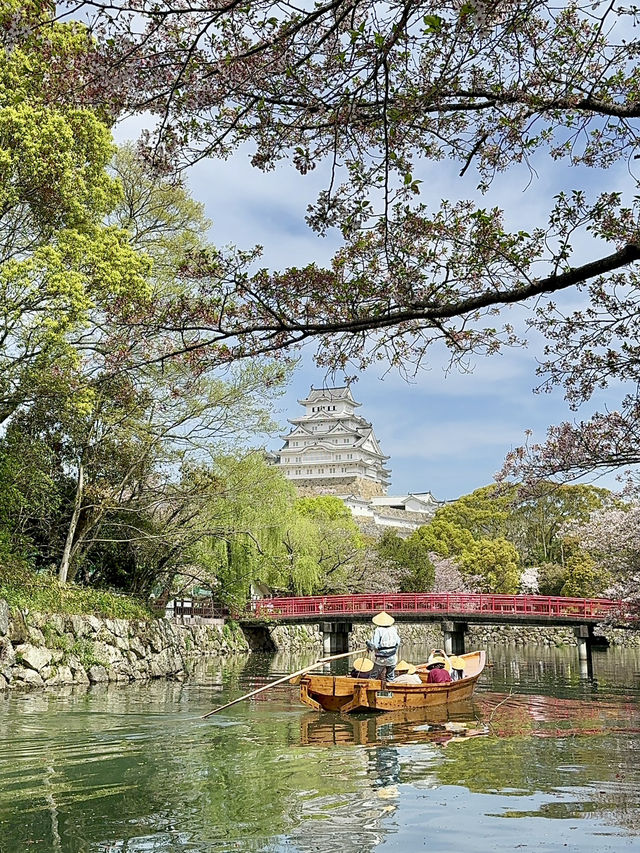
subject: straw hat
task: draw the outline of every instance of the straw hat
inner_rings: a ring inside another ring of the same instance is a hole
[[[436,665],[441,664],[446,665],[446,661],[444,657],[439,655],[432,655],[429,659],[427,665],[427,669],[430,669]]]
[[[409,674],[413,674],[418,670],[415,666],[403,660],[401,660],[395,667],[396,671],[405,672]]]
[[[375,615],[372,620],[373,624],[382,627],[388,627],[394,624],[395,620],[394,618],[384,611],[382,611]]]
[[[374,664],[370,659],[366,658],[359,658],[353,661],[353,667],[356,671],[364,673],[369,672],[373,669]]]
[[[465,667],[465,663],[464,659],[458,656],[453,656],[449,658],[449,660],[452,668],[458,670],[463,670]]]

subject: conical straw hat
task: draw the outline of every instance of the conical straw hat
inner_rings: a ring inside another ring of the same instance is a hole
[[[463,670],[465,667],[465,663],[464,659],[458,656],[453,656],[449,658],[452,669]]]
[[[374,664],[370,659],[366,658],[359,658],[353,661],[353,667],[356,671],[365,673],[370,672],[373,668]]]
[[[402,672],[406,672],[409,674],[413,674],[417,671],[415,666],[403,660],[401,660],[395,667],[396,671]]]
[[[372,618],[372,622],[376,625],[382,627],[387,627],[393,625],[395,621],[394,618],[384,611],[382,611]]]

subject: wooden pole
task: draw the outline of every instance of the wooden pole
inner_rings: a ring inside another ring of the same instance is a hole
[[[244,700],[252,697],[277,685],[288,681],[296,677],[304,674],[317,668],[325,663],[335,660],[366,652],[366,649],[359,649],[344,653],[339,654],[319,660],[314,664],[291,674],[289,674],[221,706],[205,714],[200,718],[205,719],[223,710]]]

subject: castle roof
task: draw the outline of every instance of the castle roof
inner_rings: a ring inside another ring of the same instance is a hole
[[[346,400],[354,406],[362,405],[354,400],[349,386],[342,386],[327,388],[314,389],[312,385],[309,395],[304,399],[297,401],[302,405],[323,401],[327,401]]]

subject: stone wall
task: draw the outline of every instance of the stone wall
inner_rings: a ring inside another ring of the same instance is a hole
[[[464,639],[467,652],[491,644],[511,643],[518,645],[576,646],[576,638],[572,627],[548,627],[497,625],[470,625]],[[319,655],[323,655],[323,635],[317,624],[305,625],[264,625],[249,638],[252,651],[274,651],[290,653],[312,651]],[[404,646],[423,645],[433,648],[443,648],[444,638],[440,622],[410,623],[400,622],[397,626]],[[595,633],[597,637],[605,637],[610,644],[640,646],[640,632],[599,626]],[[363,648],[372,635],[373,627],[371,623],[353,624],[349,639],[349,649]]]
[[[351,476],[346,477],[316,478],[300,478],[290,479],[296,488],[298,494],[303,497],[310,497],[323,495],[340,496],[351,495],[368,499],[384,495],[384,486],[379,482],[359,477]]]
[[[465,647],[467,651],[482,648],[489,644],[511,643],[519,645],[576,646],[577,640],[572,626],[546,627],[542,626],[486,625],[470,624],[465,635]],[[397,627],[403,642],[407,644],[423,644],[433,647],[442,647],[445,639],[439,622],[431,623],[397,623]],[[631,646],[640,646],[640,630],[632,630],[599,625],[594,632],[596,638],[603,637],[612,645]],[[350,638],[350,648],[360,648],[371,635],[372,626],[368,624],[354,625]]]
[[[518,645],[574,646],[578,643],[572,626],[546,627],[542,626],[482,625],[469,625],[469,629],[465,637],[465,644],[467,649],[479,648],[491,643],[512,643]],[[594,629],[595,638],[604,637],[610,645],[633,646],[640,646],[640,631],[612,627],[601,625]]]
[[[248,646],[241,629],[214,625],[180,625],[161,619],[147,621],[135,620],[105,619],[92,616],[44,614],[16,611],[10,613],[6,601],[0,600],[0,689],[112,682],[126,682],[160,677],[181,679],[188,672],[190,659],[207,655],[224,655],[233,651],[248,651]]]
[[[432,647],[443,647],[443,633],[439,623],[431,623],[396,623],[403,645],[423,644]],[[367,640],[371,638],[374,629],[371,623],[353,625],[353,629],[350,635],[349,647],[354,649],[364,647]]]
[[[296,625],[259,624],[254,626],[245,626],[244,631],[251,651],[264,652],[294,653],[308,651],[322,652],[323,646],[323,636],[318,624]]]
[[[269,628],[270,636],[277,650],[284,652],[298,652],[310,650],[323,651],[323,635],[317,624],[308,625],[277,625]]]

